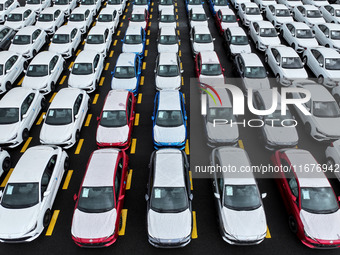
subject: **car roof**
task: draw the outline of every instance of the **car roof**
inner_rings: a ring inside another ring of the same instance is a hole
[[[336,23],[324,23],[320,24],[316,24],[319,26],[319,25],[323,25],[330,29],[331,30],[336,30],[334,29],[340,30],[340,24]]]
[[[255,21],[252,23],[257,23],[260,27],[261,28],[274,28],[273,24],[269,21],[261,20],[263,21]]]
[[[57,93],[52,102],[49,108],[50,109],[66,108],[67,109],[71,108],[72,109],[74,105],[74,103],[77,97],[81,92],[82,94],[82,90],[75,88],[63,88]]]
[[[141,26],[137,25],[129,25],[126,31],[125,35],[131,34],[133,35],[138,34],[138,36],[141,32],[141,28],[142,30]]]
[[[322,171],[312,171],[306,170],[309,168],[303,168],[298,167],[294,170],[299,181],[300,187],[331,187],[329,182],[325,175]],[[304,166],[310,164],[318,165],[317,162],[310,152],[305,150],[299,149],[288,149],[284,151],[287,156],[292,166],[300,166],[300,165]]]
[[[129,92],[126,90],[110,90],[107,96],[105,103],[103,107],[103,111],[108,110],[126,110],[126,103]]]
[[[90,187],[109,186],[113,186],[114,180],[114,176],[116,165],[120,150],[118,149],[108,148],[106,149],[101,149],[94,151],[88,164],[82,187]]]
[[[56,6],[50,6],[52,7],[48,7],[41,11],[40,14],[54,14],[55,11],[60,10],[60,8]]]
[[[314,101],[320,101],[324,102],[331,101],[335,101],[335,100],[331,94],[324,86],[320,86],[320,84],[309,84],[311,85],[307,85],[303,86],[303,88],[308,90],[311,94],[311,99]]]
[[[272,105],[273,93],[272,89],[260,89],[256,91],[253,93],[257,93],[262,99],[263,104],[264,102],[265,109],[270,109]],[[277,93],[277,105],[276,110],[280,110],[281,108],[281,97],[278,91]]]
[[[14,55],[20,55],[12,51],[0,51],[0,64],[4,64],[8,59],[9,58]]]
[[[119,66],[133,66],[135,65],[135,61],[136,55],[135,53],[121,53],[118,58],[116,63],[116,67]]]
[[[21,157],[15,167],[9,179],[8,183],[21,183],[40,182],[44,171],[46,167],[48,162],[52,156],[55,152],[56,147],[47,145],[37,145],[39,146],[29,147]]]
[[[214,88],[221,100],[222,104],[222,106],[220,102],[217,97],[216,99],[215,94],[210,88],[207,89],[210,93],[214,95],[214,99],[210,96],[208,96],[208,103],[209,107],[215,108],[226,107],[232,107],[232,106],[229,94],[226,88],[219,87],[215,87],[217,88]],[[214,100],[215,98],[215,102]]]
[[[133,9],[131,13],[132,14],[144,14],[146,9],[143,7],[138,7],[138,6],[134,8]]]
[[[159,64],[162,65],[175,65],[179,64],[177,62],[177,54],[172,52],[173,53],[167,52],[163,53],[160,53],[159,56]]]
[[[269,46],[269,48],[273,48],[277,50],[280,53],[281,57],[298,57],[298,54],[297,53],[293,48],[285,46],[286,45],[278,45],[276,46]]]
[[[309,4],[305,5],[300,5],[307,10],[319,10],[319,8],[313,5],[307,5]],[[298,5],[297,7],[299,7]]]
[[[58,54],[54,52],[48,51],[45,51],[38,53],[32,60],[30,64],[49,64],[50,60],[55,56],[57,55],[58,57]]]
[[[33,26],[28,26],[24,27],[18,30],[19,31],[15,34],[18,35],[26,35],[31,34],[38,29],[41,30],[39,27]]]
[[[96,25],[92,27],[89,32],[88,35],[95,34],[104,34],[105,31],[109,29],[105,26],[101,25]]]
[[[165,8],[161,10],[160,15],[174,15],[174,9],[170,8]]]
[[[306,24],[302,22],[297,22],[293,21],[295,22],[290,22],[286,24],[290,24],[292,25],[297,29],[310,29],[310,27]]]
[[[214,51],[204,51],[200,52],[200,53],[202,64],[220,64],[220,62],[216,52]]]
[[[61,26],[59,29],[58,28],[55,34],[70,34],[72,30],[76,28],[77,30],[79,29],[74,26],[70,24],[65,25]]]
[[[210,34],[210,31],[208,26],[204,25],[198,25],[194,26],[195,30],[195,34]]]
[[[161,149],[156,152],[155,158],[154,179],[154,187],[185,187],[184,173],[183,164],[183,156],[181,151],[177,149]]]
[[[10,12],[10,14],[17,13],[22,13],[26,11],[27,10],[32,10],[30,8],[23,6],[19,6],[21,7],[18,7],[14,9]]]
[[[160,31],[161,33],[161,35],[176,35],[176,29],[174,27],[168,26],[163,26],[165,27],[161,27]]]
[[[3,97],[0,101],[0,107],[21,107],[21,105],[25,98],[31,93],[36,93],[36,91],[30,88],[18,87],[17,87],[8,91]]]
[[[245,66],[263,66],[263,64],[257,54],[253,53],[241,53],[240,55],[242,58],[245,64]]]
[[[333,49],[335,48],[330,48],[324,47],[320,46],[322,47],[311,47],[310,50],[314,49],[319,51],[325,58],[339,58],[340,56],[340,55],[337,50]]]
[[[79,54],[76,58],[74,62],[75,63],[92,63],[95,56],[99,54],[97,51],[93,50],[84,50],[79,53]]]
[[[331,6],[335,9],[340,9],[340,4],[329,4],[324,6]]]
[[[253,2],[247,2],[243,3],[240,5],[244,4],[246,8],[247,7],[254,7],[258,8],[257,4]]]
[[[272,6],[276,9],[284,9],[288,10],[288,7],[283,4],[272,4],[268,6]]]
[[[233,27],[229,27],[228,30],[232,33],[230,34],[234,36],[241,35],[246,35],[246,34],[243,28],[242,27],[234,26]]]
[[[161,110],[181,110],[180,93],[179,91],[175,90],[161,90],[159,93],[159,104],[158,109]]]
[[[224,15],[232,15],[230,14],[235,15],[234,11],[232,9],[226,8],[221,8],[220,10],[223,16]]]
[[[104,8],[100,11],[99,15],[102,14],[113,14],[113,12],[117,9],[113,8]]]
[[[80,6],[75,8],[72,12],[71,14],[75,14],[79,13],[77,14],[81,14],[85,13],[86,10],[88,10],[90,9],[86,6],[84,6],[80,5]]]
[[[196,6],[191,9],[191,12],[194,13],[201,14],[205,14],[205,12],[202,6],[200,5],[201,6]]]

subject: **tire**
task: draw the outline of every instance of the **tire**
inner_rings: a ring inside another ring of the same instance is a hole
[[[265,55],[265,60],[264,58],[265,63],[269,64],[268,63],[268,55]]]
[[[29,132],[27,128],[23,130],[22,135],[22,140],[25,141],[27,140],[29,136]]]
[[[69,157],[66,157],[64,163],[64,170],[67,171],[69,167]]]
[[[6,92],[7,90],[8,92],[11,88],[12,90],[12,86],[11,82],[7,81],[5,85]]]
[[[45,109],[47,105],[46,100],[44,97],[41,101],[41,108],[44,109]]]
[[[8,172],[11,166],[11,161],[10,157],[6,157],[3,162],[2,165],[2,167],[3,171],[7,172],[7,170]]]
[[[303,62],[306,66],[307,64],[308,59],[307,56],[304,56],[302,62],[303,60]]]
[[[328,44],[326,44],[325,47],[328,48],[331,46]]]
[[[324,78],[321,74],[318,78],[318,82],[319,84],[323,84],[324,82]]]
[[[80,138],[80,134],[79,130],[77,130],[75,136],[76,142],[78,142]]]
[[[45,228],[49,225],[51,218],[51,212],[49,208],[47,211],[46,209],[46,211],[43,218],[43,227]]]
[[[289,216],[288,218],[288,222],[290,230],[295,234],[297,233],[298,229],[297,223],[294,217],[293,216]]]
[[[51,91],[55,91],[56,87],[55,89],[55,83],[53,81],[50,86],[51,87]]]
[[[295,48],[295,46],[296,48],[295,43],[292,43],[291,47],[295,50],[297,49]]]
[[[28,62],[26,60],[23,65],[24,70],[26,70],[28,67]]]
[[[259,45],[257,41],[256,44],[256,49],[259,50]]]
[[[280,84],[280,75],[278,73],[276,76],[276,82]]]
[[[311,127],[310,123],[307,122],[304,127],[305,132],[309,135],[311,135]]]

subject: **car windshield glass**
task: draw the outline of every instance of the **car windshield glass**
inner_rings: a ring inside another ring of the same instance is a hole
[[[190,5],[201,5],[201,3],[202,5],[201,0],[189,0],[188,3]]]
[[[340,17],[340,10],[336,10],[335,13],[336,17]]]
[[[0,11],[3,11],[4,9],[4,5],[2,4],[0,4]]]
[[[250,8],[246,8],[246,14],[249,15],[260,15],[260,12],[259,8],[255,7],[248,7]]]
[[[148,1],[146,0],[135,0],[135,3],[133,4],[140,5],[147,5],[148,3]]]
[[[48,65],[29,65],[26,76],[27,75],[29,77],[38,77],[47,76],[48,74]]]
[[[53,21],[53,14],[40,14],[38,20],[38,21],[43,22],[48,22]]]
[[[74,65],[72,69],[72,74],[77,75],[88,75],[93,73],[92,66],[92,64],[90,63],[78,63],[74,64]]]
[[[0,124],[11,124],[15,123],[19,121],[19,108],[0,108]]]
[[[160,65],[158,68],[158,73],[157,71],[158,76],[165,77],[174,77],[179,75],[178,65]]]
[[[260,31],[260,36],[263,37],[277,37],[277,33],[275,28],[261,28]]]
[[[8,183],[5,190],[2,198],[1,205],[6,208],[13,209],[19,209],[28,208],[33,206],[39,203],[39,184],[37,183]]]
[[[183,119],[182,114],[180,110],[159,110],[157,116],[156,120],[156,124],[157,126],[166,127],[177,127],[183,125]]]
[[[130,21],[137,22],[145,21],[145,19],[144,14],[132,14],[130,20]]]
[[[173,0],[160,0],[160,5],[172,5],[173,4]]]
[[[132,66],[118,66],[120,67],[116,67],[114,75],[115,78],[124,78],[122,79],[131,78],[135,78],[135,68]]]
[[[234,15],[223,15],[222,18],[222,22],[228,23],[232,23],[237,22],[236,16]]]
[[[22,14],[9,14],[7,18],[7,21],[15,22],[16,21],[22,21]]]
[[[138,44],[142,43],[142,39],[141,35],[126,35],[124,42],[124,43],[129,44]]]
[[[313,115],[317,117],[340,117],[340,109],[338,105],[335,101],[314,101],[313,104]]]
[[[236,45],[248,45],[248,40],[247,36],[232,36],[231,39],[231,44]]]
[[[210,34],[195,34],[195,39],[193,40],[197,43],[210,43],[212,42],[212,38]]]
[[[55,0],[55,5],[68,5],[69,4],[68,0]]]
[[[86,42],[88,44],[100,44],[104,43],[104,36],[102,35],[88,35]]]
[[[331,33],[331,39],[338,40],[340,39],[340,30],[332,30]]]
[[[100,125],[104,127],[121,127],[127,125],[126,111],[103,111],[102,116],[100,121]]]
[[[228,4],[229,3],[225,0],[215,0],[214,3],[216,6],[227,6]]]
[[[264,117],[266,126],[267,125],[277,127],[283,127],[282,122],[283,120],[285,126],[294,126],[293,116],[291,114],[288,108],[286,110],[286,115],[283,115],[282,116],[280,108],[279,110],[275,110],[272,114],[266,115]]]
[[[3,30],[0,30],[0,42],[4,39],[5,35],[6,37],[8,33],[9,34],[11,31],[8,29],[9,30],[5,29],[1,29]]]
[[[303,68],[303,65],[301,59],[298,57],[283,57],[282,60],[282,68],[291,69],[299,69]]]
[[[3,75],[3,67],[4,67],[1,63],[0,68],[0,76]]]
[[[98,18],[98,22],[109,22],[113,21],[113,16],[110,14],[100,14]]]
[[[202,64],[202,68],[201,73],[202,75],[213,76],[221,75],[222,73],[221,67],[220,64]]]
[[[93,0],[81,0],[81,4],[84,5],[95,5],[95,1]]]
[[[189,205],[188,204],[188,199],[186,189],[183,187],[154,187],[152,191],[150,202],[151,209],[157,212],[164,213],[172,213],[181,212],[187,209]]]
[[[193,14],[191,18],[193,22],[194,21],[206,21],[207,19],[205,14]]]
[[[207,116],[207,121],[211,123],[214,123],[214,120],[228,120],[229,123],[232,119],[232,121],[236,121],[236,119],[234,115],[233,116],[233,111],[231,107],[216,107],[212,108],[209,108]],[[219,101],[218,104],[220,104]]]
[[[122,3],[120,1],[122,0],[109,0],[108,3],[110,5],[117,5]]]
[[[235,210],[254,210],[260,207],[261,205],[261,201],[258,190],[256,186],[257,185],[225,185],[224,198],[224,206],[225,206],[230,209]]]
[[[292,15],[290,13],[289,10],[285,9],[277,9],[276,12],[276,16],[281,17],[288,17]]]
[[[312,18],[318,18],[322,17],[322,15],[320,11],[318,10],[310,10],[308,11],[307,12],[307,17]]]
[[[113,187],[83,187],[80,193],[77,208],[81,211],[88,213],[101,213],[109,211],[113,209],[114,207],[114,196]]]
[[[328,70],[340,70],[340,59],[338,58],[326,58],[325,63],[325,68]]]
[[[339,208],[336,198],[333,191],[331,187],[311,187],[307,188],[303,187],[305,188],[301,188],[301,208],[306,211],[311,213],[322,214],[326,214],[336,212]]]
[[[171,23],[169,22],[174,22],[176,21],[175,16],[176,15],[161,15],[160,22]]]
[[[55,34],[52,39],[52,43],[59,44],[68,43],[69,41],[69,35],[67,34]]]
[[[176,44],[177,42],[177,37],[174,35],[161,35],[159,41],[160,44],[168,44],[168,45],[172,44]]]
[[[66,125],[72,123],[72,110],[70,109],[49,109],[49,110],[46,116],[45,123],[49,125]]]
[[[311,29],[298,29],[296,33],[296,37],[299,38],[314,38],[314,36]]]
[[[84,14],[71,14],[70,19],[70,21],[76,22],[80,21],[84,21]]]
[[[26,45],[31,43],[31,39],[30,35],[16,35],[13,40],[13,44],[22,45]]]
[[[27,2],[25,3],[30,4],[40,4],[40,0],[27,0]]]
[[[245,77],[248,78],[266,78],[267,76],[266,69],[262,66],[250,66],[245,68]]]

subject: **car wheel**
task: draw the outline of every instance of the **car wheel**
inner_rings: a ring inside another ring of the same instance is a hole
[[[308,135],[311,135],[311,129],[312,131],[310,123],[307,122],[304,127],[305,131]]]
[[[29,132],[27,128],[23,130],[22,135],[22,140],[25,141],[27,140],[29,136]]]
[[[265,63],[269,64],[268,63],[268,55],[265,55],[265,60],[264,58]]]
[[[324,78],[321,74],[318,78],[318,80],[317,80],[319,84],[323,84],[324,82]]]
[[[256,44],[256,49],[259,50],[259,45],[257,41]]]
[[[46,211],[43,218],[43,227],[45,228],[49,225],[51,218],[51,212],[49,208],[47,211],[46,209]]]
[[[7,172],[7,170],[8,172],[11,166],[11,161],[10,157],[6,157],[3,162],[2,165],[2,167],[3,171]]]
[[[308,59],[307,56],[304,56],[302,62],[303,60],[303,62],[306,66],[307,64]]]
[[[64,163],[64,170],[67,171],[69,167],[69,157],[66,157]]]
[[[99,86],[99,81],[97,79],[95,82],[95,90],[98,90]]]
[[[76,142],[78,142],[80,138],[80,134],[79,130],[77,130],[75,136]]]
[[[47,105],[46,100],[45,98],[42,98],[41,103],[41,109],[45,109],[46,105]]]
[[[335,164],[334,160],[332,158],[328,158],[326,159],[327,171],[328,169],[333,170],[333,168]]]
[[[276,76],[276,82],[279,83],[280,83],[280,75],[278,73]]]
[[[50,86],[51,90],[51,91],[55,91],[55,83],[53,81]]]
[[[56,32],[58,28],[57,25],[56,27],[55,25],[54,32]]]
[[[294,233],[297,233],[298,229],[297,223],[294,217],[293,216],[289,216],[288,221],[290,230]]]
[[[49,42],[49,38],[47,34],[45,38],[45,43],[48,44]]]
[[[11,81],[10,83],[9,81],[7,82],[6,83],[5,87],[6,91],[9,91],[12,87]]]
[[[25,71],[28,67],[28,62],[26,60],[23,64],[23,68]]]

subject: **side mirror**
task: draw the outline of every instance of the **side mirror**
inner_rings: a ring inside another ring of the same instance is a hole
[[[262,200],[263,199],[267,197],[267,193],[262,193],[261,196]]]
[[[222,68],[222,72],[225,72],[225,68]]]
[[[184,73],[184,70],[181,70],[181,73]]]
[[[154,119],[154,116],[151,116],[151,120],[154,121],[155,117]]]
[[[124,42],[124,39],[121,39],[121,42]]]
[[[100,117],[98,115],[97,120],[98,121],[100,121]]]
[[[279,66],[280,66],[280,63],[278,62],[275,63]]]
[[[133,116],[132,116],[130,117],[130,121],[132,121],[136,118]]]
[[[154,73],[158,72],[156,71],[158,70],[154,69]]]
[[[211,39],[214,41],[217,39],[215,38]]]
[[[76,119],[79,117],[78,114],[73,117]]]
[[[323,67],[323,63],[319,63],[319,66],[322,67]]]
[[[50,195],[51,191],[45,191],[43,195],[43,197],[46,197]]]
[[[189,200],[192,201],[193,200],[193,196],[192,192],[189,196]]]
[[[26,75],[27,72],[28,71],[24,69],[23,71]]]
[[[215,198],[220,199],[220,194],[216,193],[214,193]]]
[[[27,114],[23,114],[22,119],[25,119],[27,116]]]
[[[69,68],[70,73],[72,70],[72,68]]]
[[[325,34],[326,38],[330,38],[329,37],[328,33],[326,36]]]
[[[75,201],[77,201],[78,197],[77,194],[74,194],[73,199]]]
[[[145,194],[145,200],[148,201],[149,199],[149,195],[147,194]]]
[[[46,119],[46,114],[44,114],[43,117],[43,119]]]
[[[128,19],[129,20],[131,20],[130,16]]]
[[[291,198],[295,203],[297,199],[294,195],[291,195]]]
[[[84,39],[84,42],[87,42],[87,39]]]
[[[190,41],[193,41],[193,38],[190,38]]]
[[[187,116],[184,116],[184,120],[187,120]]]
[[[295,37],[295,33],[292,33],[292,36]]]
[[[338,196],[338,200],[340,203],[340,196]],[[1,198],[2,193],[1,191],[0,196]]]
[[[120,197],[119,195],[119,200],[122,201],[124,199],[125,195],[121,195]]]

